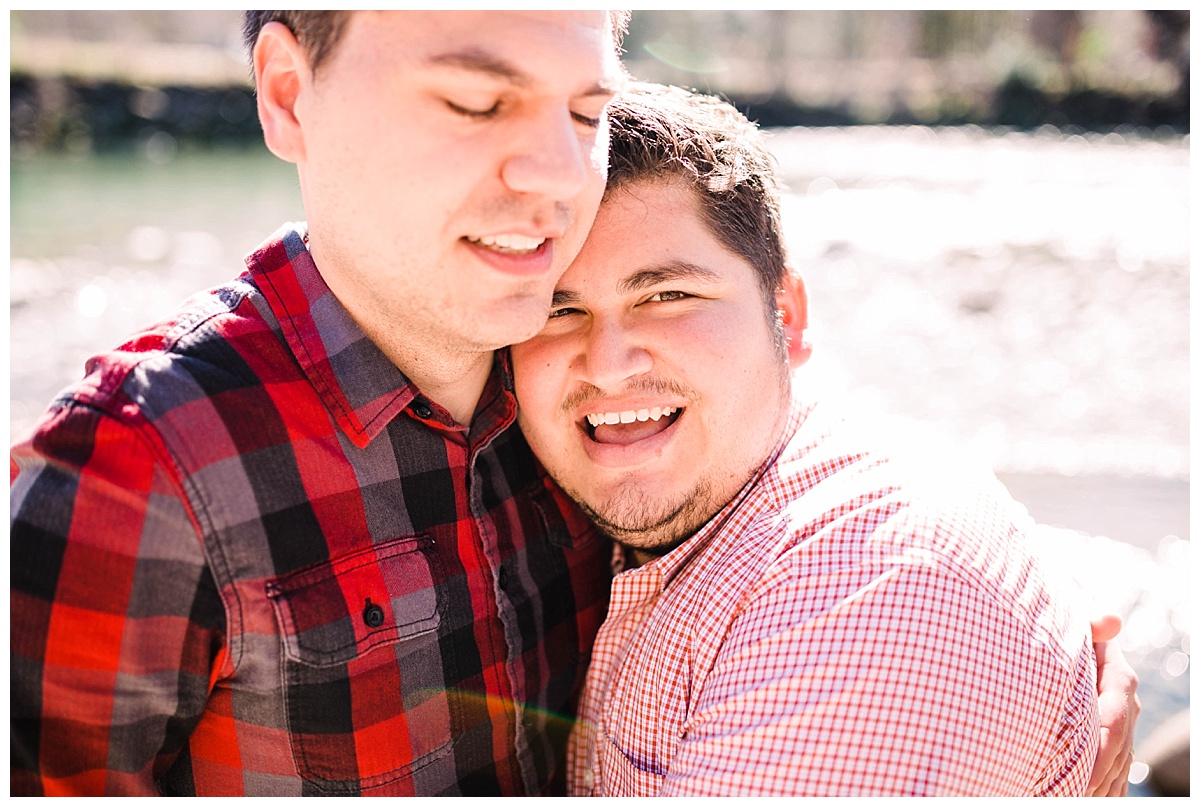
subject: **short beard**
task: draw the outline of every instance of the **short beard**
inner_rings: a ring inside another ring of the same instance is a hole
[[[647,497],[638,489],[621,490],[604,505],[604,512],[599,512],[572,489],[563,489],[604,533],[622,544],[656,556],[664,555],[685,541],[704,525],[720,508],[711,506],[712,491],[708,481],[701,481],[691,493],[671,501],[657,502]]]

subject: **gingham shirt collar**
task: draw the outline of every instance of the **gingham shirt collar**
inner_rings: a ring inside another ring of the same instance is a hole
[[[721,533],[728,519],[736,512],[748,496],[762,494],[762,479],[774,467],[779,456],[813,408],[813,403],[797,400],[789,404],[789,413],[782,433],[768,457],[737,495],[698,531],[680,545],[665,555],[630,571],[630,576],[652,578],[657,582],[650,584],[656,594],[663,592],[691,561],[700,555],[712,540]],[[624,567],[623,557],[614,560],[614,571],[620,573]],[[620,544],[614,544],[614,552],[624,552]],[[639,588],[647,586],[644,582]]]
[[[306,245],[307,229],[304,223],[289,223],[245,259],[251,275],[272,310],[287,343],[303,371],[344,434],[361,449],[382,432],[388,423],[420,394],[413,384],[362,331],[325,283]],[[485,404],[513,388],[507,350],[497,353],[496,369],[481,400]],[[482,427],[491,432],[495,424],[473,423],[473,432]],[[445,417],[448,430],[462,430]]]

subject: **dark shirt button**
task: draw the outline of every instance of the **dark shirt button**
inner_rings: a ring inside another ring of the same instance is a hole
[[[431,417],[432,411],[429,405],[423,400],[419,398],[413,401],[411,408],[414,414],[421,419],[427,419]]]
[[[363,620],[366,625],[371,628],[378,628],[384,621],[384,611],[379,605],[371,603],[369,599],[363,613]]]
[[[503,589],[507,589],[508,579],[506,570],[502,567],[499,573],[499,580],[498,578],[499,586]]]

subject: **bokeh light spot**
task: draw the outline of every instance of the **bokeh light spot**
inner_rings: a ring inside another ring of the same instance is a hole
[[[89,318],[96,318],[101,316],[108,307],[108,296],[105,290],[96,284],[88,284],[81,288],[77,296],[76,306],[80,315]]]

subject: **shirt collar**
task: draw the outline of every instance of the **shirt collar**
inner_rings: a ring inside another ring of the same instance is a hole
[[[664,589],[669,586],[672,580],[720,534],[725,524],[744,503],[763,487],[764,477],[773,472],[781,454],[792,440],[815,406],[814,402],[800,399],[793,390],[787,421],[780,437],[768,458],[732,500],[725,506],[698,531],[669,553],[647,565],[656,566]]]
[[[246,260],[249,271],[278,322],[286,342],[309,381],[341,429],[356,446],[362,448],[383,431],[387,424],[415,398],[419,391],[360,328],[326,285],[306,245],[307,225],[287,223]],[[504,359],[494,363],[492,382],[498,380],[505,393],[512,389],[509,365]]]

